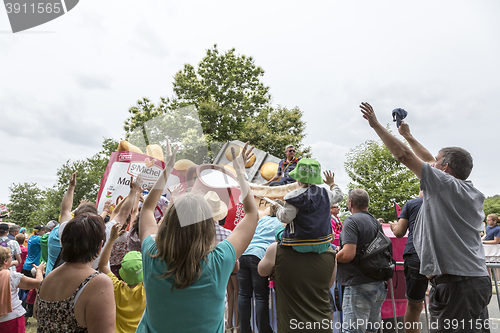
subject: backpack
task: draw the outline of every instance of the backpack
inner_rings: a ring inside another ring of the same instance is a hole
[[[354,262],[357,267],[367,276],[375,280],[382,281],[387,281],[393,277],[396,262],[393,257],[392,241],[384,233],[381,225],[377,220],[377,229],[378,229],[376,237],[368,244],[363,247],[360,254],[355,256],[357,257]]]
[[[8,247],[8,243],[10,240],[11,239],[8,239],[4,240],[0,240],[0,246],[7,247]]]

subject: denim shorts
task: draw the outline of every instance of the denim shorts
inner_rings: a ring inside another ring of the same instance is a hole
[[[381,310],[382,304],[386,298],[387,294],[387,285],[385,281],[378,281],[364,284],[344,287],[343,302],[342,304],[344,333],[355,333],[375,332],[380,328],[381,322]]]
[[[415,303],[420,303],[424,301],[426,291],[427,291],[429,282],[426,276],[419,273],[420,265],[420,261],[417,254],[404,255],[404,271],[406,287],[406,297],[408,301]]]

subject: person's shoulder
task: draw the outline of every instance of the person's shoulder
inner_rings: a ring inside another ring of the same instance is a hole
[[[290,199],[298,197],[306,192],[309,188],[304,188],[300,187],[286,194],[283,198],[283,200],[290,200]]]
[[[417,198],[409,200],[405,205],[405,206],[408,205],[410,207],[412,207],[420,205],[423,203],[423,197],[421,198]]]
[[[17,247],[19,247],[20,249],[20,247],[19,243],[15,240],[13,240],[9,239],[7,243],[8,244],[12,244],[12,246]]]
[[[101,273],[99,273],[93,277],[88,283],[88,287],[92,288],[108,288],[108,287],[113,289],[113,283],[112,279],[110,279],[108,275]]]
[[[217,244],[216,248],[214,252],[228,254],[236,254],[235,250],[232,244],[226,239]]]

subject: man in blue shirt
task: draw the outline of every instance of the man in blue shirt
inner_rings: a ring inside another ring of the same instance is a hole
[[[26,276],[32,278],[33,276],[31,272],[34,263],[37,267],[40,263],[41,253],[41,238],[46,232],[42,225],[38,225],[33,228],[35,234],[29,238],[28,243],[28,251],[27,255],[26,260],[23,266],[22,273]]]
[[[485,235],[482,240],[483,240],[483,244],[499,244],[500,242],[500,226],[496,223],[498,222],[498,218],[495,214],[491,214],[487,216],[486,224],[487,223],[486,227],[486,231]]]

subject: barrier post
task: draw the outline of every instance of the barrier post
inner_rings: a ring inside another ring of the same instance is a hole
[[[424,306],[426,321],[426,326],[429,333],[430,330],[430,326],[428,314],[427,304],[426,300],[427,294],[424,298]]]
[[[495,284],[497,300],[499,307],[500,310],[500,297],[499,292],[497,279],[496,274],[496,269],[494,268],[490,268],[493,278]]]
[[[396,310],[395,305],[395,301],[393,283],[393,278],[389,279],[389,282],[391,290],[391,295],[393,311],[395,328],[395,332],[398,333],[397,320]]]

